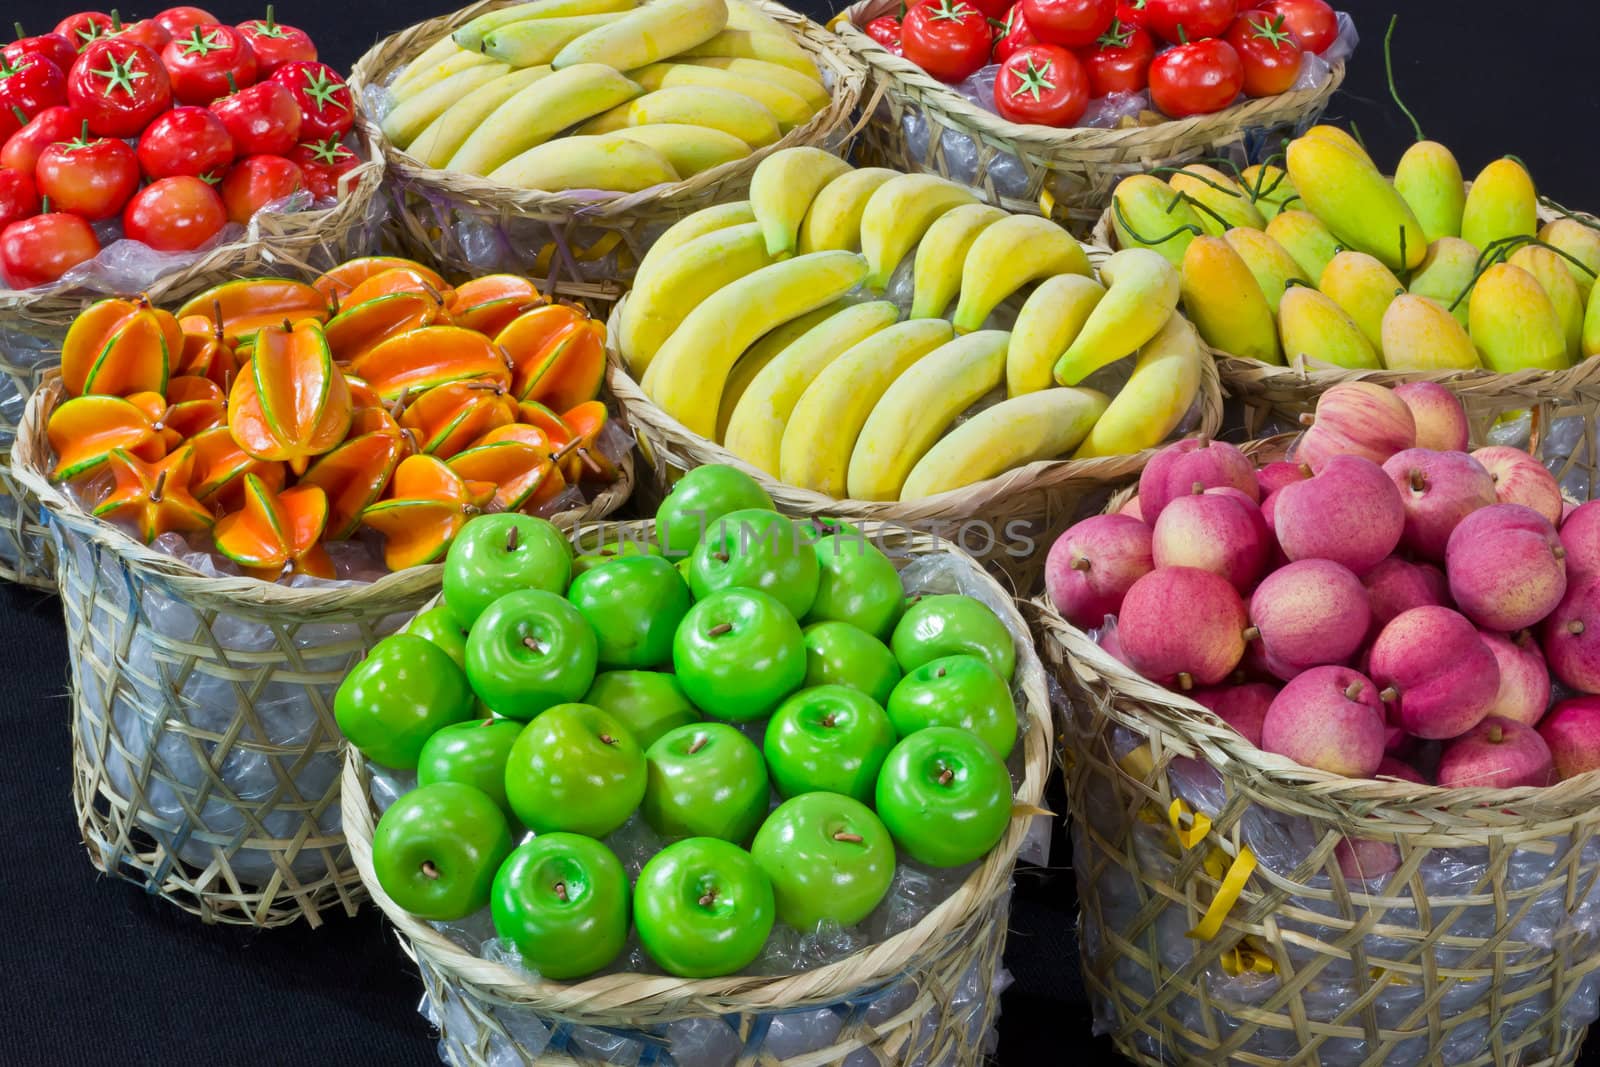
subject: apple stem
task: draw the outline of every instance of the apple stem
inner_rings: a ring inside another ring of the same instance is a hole
[[[1420,470],[1414,469],[1409,472],[1409,484],[1411,489],[1416,492],[1422,492],[1426,490],[1427,486],[1425,477]]]
[[[1299,415],[1298,420],[1299,424],[1306,426],[1310,426],[1314,424],[1315,418],[1314,414],[1309,412],[1304,412]]]
[[[1183,691],[1187,691],[1193,688],[1194,683],[1192,675],[1187,672],[1179,672],[1176,677],[1180,687]]]
[[[508,533],[505,546],[505,550],[509,552],[513,551],[517,548],[519,535],[519,527],[513,523]]]
[[[598,735],[603,744],[610,746],[616,745],[618,743],[616,738],[606,733],[603,732]]]
[[[1362,689],[1360,682],[1351,682],[1344,692],[1345,697],[1352,701],[1359,699]]]
[[[941,771],[937,779],[938,784],[942,786],[947,786],[953,781],[954,772],[946,766]]]
[[[724,563],[729,562],[730,558],[729,554],[725,551],[720,551],[712,553],[712,557],[719,562]]]
[[[422,874],[431,880],[436,880],[440,877],[440,873],[435,865],[431,860],[423,861],[420,869]]]
[[[1566,553],[1564,547],[1560,545],[1553,546],[1552,552],[1555,558],[1559,560],[1565,558]]]
[[[729,632],[734,628],[730,622],[723,622],[712,627],[708,632],[708,636],[715,637],[720,636]]]
[[[1307,478],[1313,477],[1315,473],[1308,463],[1299,463],[1299,469],[1303,474]]]
[[[946,676],[947,672],[947,668],[944,666],[939,666],[935,672],[935,677],[942,678]]]
[[[834,840],[846,843],[858,844],[863,843],[863,839],[861,835],[853,833],[841,831],[833,835]]]
[[[830,714],[824,716],[820,724],[826,728],[833,728],[837,725],[837,721],[834,715],[830,713]]]
[[[1486,735],[1489,742],[1495,744],[1502,743],[1504,735],[1503,728],[1497,723],[1490,725]]]
[[[715,903],[717,896],[717,891],[713,888],[708,890],[697,900],[700,907],[708,907]]]
[[[523,639],[524,646],[538,654],[543,655],[548,653],[548,648],[531,635]]]
[[[1581,620],[1575,619],[1566,624],[1567,632],[1575,636],[1583,634],[1585,630],[1585,625]]]
[[[1531,630],[1525,628],[1514,633],[1510,637],[1511,642],[1521,648],[1525,648],[1531,640]]]
[[[692,755],[701,750],[707,742],[707,736],[703,733],[697,734],[687,752]]]
[[[1195,495],[1199,495],[1204,493],[1205,487],[1203,483],[1199,481],[1192,482],[1191,493]]]
[[[561,901],[565,902],[569,900],[567,889],[564,882],[556,882],[553,887],[553,891],[556,897]]]
[[[1091,562],[1085,557],[1080,556],[1072,560],[1070,565],[1071,569],[1082,572],[1088,572],[1091,568]]]
[[[1244,640],[1248,642],[1260,638],[1261,633],[1258,627],[1252,625],[1246,627],[1242,634]]]
[[[1400,693],[1394,686],[1388,686],[1379,692],[1380,700],[1386,703],[1391,703],[1399,699]]]

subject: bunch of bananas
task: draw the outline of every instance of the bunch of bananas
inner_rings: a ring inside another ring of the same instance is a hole
[[[795,148],[772,154],[755,169],[748,200],[710,207],[675,224],[652,246],[619,313],[616,347],[650,399],[683,425],[785,483],[841,498],[908,501],[963,487],[1037,460],[1126,454],[1159,444],[1174,430],[1197,397],[1205,353],[1192,327],[1176,313],[1180,276],[1158,253],[1139,249],[1114,254],[1095,271],[1082,245],[1049,219],[1016,215],[979,203],[969,190],[937,176],[851,166],[818,148]],[[1080,384],[1095,371],[1138,351],[1131,377],[1114,398]],[[883,299],[899,266],[911,260],[908,300]],[[1029,287],[1010,331],[986,327],[999,309],[1001,321]]]
[[[551,191],[580,188],[633,192],[681,179],[741,158],[806,123],[831,101],[816,65],[783,26],[743,0],[657,0],[635,7],[635,0],[537,0],[482,14],[429,48],[401,70],[388,88],[393,106],[379,125],[392,142],[427,167],[483,176],[506,186]]]

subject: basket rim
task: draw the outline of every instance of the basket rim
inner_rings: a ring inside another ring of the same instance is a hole
[[[442,190],[459,200],[527,215],[571,215],[596,221],[670,203],[685,195],[721,185],[748,173],[759,161],[777,150],[815,143],[834,130],[847,126],[863,95],[867,68],[832,34],[812,20],[772,0],[744,0],[748,4],[787,26],[795,43],[836,76],[829,105],[770,145],[754,147],[748,156],[722,164],[679,181],[631,193],[588,191],[599,195],[576,196],[574,191],[526,190],[490,182],[484,177],[425,166],[391,143],[365,109],[358,109],[357,124],[385,161],[394,183]],[[353,66],[349,80],[353,94],[363,98],[367,87],[380,85],[390,72],[477,15],[514,4],[519,0],[479,0],[467,7],[413,25],[378,41]],[[405,46],[405,52],[387,60],[385,53]]]
[[[888,537],[915,555],[950,553],[959,558],[1009,604],[1028,728],[1018,735],[1023,749],[1023,780],[1014,793],[1012,816],[1003,838],[959,887],[914,926],[833,963],[812,970],[784,976],[739,975],[707,979],[680,979],[669,975],[618,973],[568,983],[546,980],[473,955],[395,904],[379,885],[372,866],[371,847],[375,824],[361,756],[346,743],[341,804],[347,843],[367,893],[414,948],[429,957],[429,964],[498,998],[570,1015],[671,1012],[673,1006],[696,1001],[732,1001],[757,998],[765,1005],[782,1003],[786,1007],[836,1001],[844,991],[883,985],[912,968],[925,944],[952,933],[979,917],[986,906],[1008,890],[1017,858],[1044,797],[1045,783],[1052,769],[1053,726],[1045,669],[1032,642],[1023,640],[1031,631],[1012,596],[972,558],[944,539],[883,524],[863,524],[866,535]],[[606,527],[653,531],[654,519],[610,522]],[[684,1014],[706,1014],[710,1009],[701,1007]]]

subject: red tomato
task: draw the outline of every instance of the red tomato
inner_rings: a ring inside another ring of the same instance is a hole
[[[84,127],[85,116],[72,106],[59,106],[42,111],[18,131],[10,136],[0,150],[0,166],[31,174],[35,171],[39,157],[47,147],[58,142],[67,141],[79,135]]]
[[[9,111],[0,111],[0,137],[8,139],[20,130],[29,120],[27,114],[19,108],[14,108]]]
[[[307,186],[317,199],[336,199],[340,196],[339,181],[342,176],[357,167],[360,161],[358,156],[340,143],[336,137],[319,142],[303,142],[292,150],[288,158],[302,170]]]
[[[1068,48],[1076,48],[1093,44],[1109,27],[1115,16],[1116,0],[1021,0],[1028,27],[1041,42]]]
[[[235,156],[232,138],[220,119],[207,108],[186,106],[173,109],[157,118],[143,133],[138,143],[137,156],[143,173],[151,180],[175,176],[196,176],[219,180]]]
[[[0,110],[10,113],[18,108],[30,119],[42,110],[66,104],[66,77],[62,69],[49,59],[37,54],[23,55],[14,61],[9,57],[0,55]]]
[[[992,49],[992,60],[997,63],[1002,63],[1020,48],[1040,42],[1028,27],[1023,9],[1022,0],[1017,0],[1008,11],[1003,22],[996,30],[995,40]]]
[[[287,25],[275,23],[273,6],[268,4],[265,19],[250,20],[239,24],[238,29],[245,34],[257,57],[259,77],[265,78],[284,63],[296,61],[313,62],[318,59],[317,49],[309,36],[303,31]]]
[[[902,24],[902,41],[905,57],[939,80],[951,83],[960,82],[985,65],[988,60],[992,36],[986,19],[979,10],[964,0],[928,0],[908,10]]]
[[[300,110],[293,95],[279,83],[267,80],[214,101],[209,107],[222,121],[232,138],[236,155],[283,155],[297,143],[301,124]]]
[[[1146,23],[1148,0],[1122,0],[1117,6],[1115,18],[1125,26],[1134,26],[1145,27]]]
[[[1333,44],[1339,33],[1336,13],[1333,8],[1322,0],[1267,0],[1256,5],[1261,10],[1284,17],[1285,26],[1302,50],[1320,54]]]
[[[39,213],[41,205],[35,182],[31,173],[0,168],[0,230],[19,220],[31,217]]]
[[[89,11],[75,14],[61,21],[55,28],[53,32],[66,38],[79,54],[90,44],[107,36],[113,25],[113,20],[110,15],[100,12]]]
[[[993,30],[1004,16],[1012,0],[966,0],[970,5],[976,7],[990,23]],[[925,0],[913,0],[913,4],[925,2]]]
[[[14,64],[24,55],[33,54],[39,55],[56,64],[64,73],[69,70],[76,58],[78,52],[67,38],[56,33],[28,37],[19,36],[18,40],[7,45],[0,52],[10,62]]]
[[[116,216],[138,188],[140,178],[138,161],[133,149],[123,141],[111,138],[85,138],[50,145],[40,155],[35,174],[40,194],[49,198],[58,210],[72,213],[92,221]]]
[[[1074,124],[1085,111],[1090,95],[1089,78],[1078,59],[1066,49],[1047,44],[1035,44],[1018,49],[1002,64],[995,80],[995,106],[1001,116],[1013,122],[1061,127]]]
[[[220,196],[204,180],[193,176],[171,176],[152,182],[130,200],[123,213],[124,232],[128,238],[140,241],[159,251],[189,251],[200,247],[222,230],[229,220]]]
[[[67,76],[67,100],[85,114],[92,132],[105,136],[135,137],[158,115],[172,107],[170,76],[156,53],[142,45],[120,38],[92,42],[82,53]]]
[[[240,32],[228,26],[219,25],[197,26],[190,28],[185,34],[170,41],[162,51],[162,61],[170,73],[174,98],[181,104],[205,106],[237,89],[250,87],[257,81],[257,62],[251,47]]]
[[[257,211],[268,204],[285,199],[307,186],[304,174],[297,165],[285,157],[276,155],[256,155],[240,160],[223,179],[220,187],[229,220],[246,225]]]
[[[299,61],[283,64],[272,74],[271,79],[289,90],[294,96],[301,113],[300,139],[304,141],[324,141],[331,137],[342,137],[354,124],[354,104],[352,95],[343,78],[333,68],[321,63]]]
[[[1149,69],[1149,87],[1153,103],[1162,113],[1175,118],[1218,111],[1230,105],[1242,90],[1244,78],[1243,68],[1237,52],[1225,40],[1206,39],[1175,47],[1157,56]]]
[[[1090,80],[1092,96],[1099,97],[1114,93],[1134,93],[1143,90],[1148,84],[1149,69],[1155,54],[1153,39],[1145,29],[1114,20],[1110,29],[1098,41],[1095,49],[1085,55],[1083,61]]]
[[[901,21],[893,16],[882,16],[868,22],[864,28],[864,33],[894,55],[903,55],[901,40]]]
[[[1232,23],[1238,8],[1237,0],[1147,0],[1144,25],[1158,36],[1174,44],[1221,36]]]
[[[1302,51],[1284,27],[1284,17],[1252,10],[1240,16],[1228,32],[1226,39],[1238,53],[1244,72],[1243,92],[1252,97],[1272,96],[1287,91],[1296,82],[1302,61]]]
[[[171,33],[158,23],[148,18],[124,25],[120,22],[119,12],[112,10],[112,28],[107,35],[143,45],[158,54],[171,39]]]
[[[191,6],[179,6],[166,9],[154,16],[152,20],[159,24],[173,37],[187,36],[188,32],[193,26],[218,24],[220,20],[206,10]]]
[[[59,212],[42,214],[12,224],[0,233],[0,272],[12,288],[23,289],[54,282],[72,268],[94,257],[99,251],[99,244],[90,226],[76,215]]]

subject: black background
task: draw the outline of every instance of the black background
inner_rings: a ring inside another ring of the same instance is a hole
[[[434,1039],[415,1009],[421,986],[375,908],[311,931],[303,926],[261,933],[209,927],[131,886],[96,875],[79,843],[71,805],[66,656],[59,606],[53,598],[7,585],[0,593],[0,836],[6,849],[0,875],[0,1061],[19,1064],[437,1064]],[[1452,146],[1468,176],[1499,154],[1516,154],[1528,164],[1542,191],[1571,206],[1600,207],[1600,85],[1593,44],[1600,26],[1597,0],[1560,0],[1521,7],[1478,0],[1410,0],[1385,4],[1345,0],[1365,38],[1328,116],[1356,123],[1379,164],[1389,168],[1411,138],[1410,126],[1390,103],[1384,77],[1381,36],[1391,11],[1403,11],[1394,47],[1401,90],[1431,137]],[[1075,901],[1065,837],[1058,823],[1052,870],[1020,870],[1006,963],[1017,980],[1002,1002],[1000,1059],[1008,1066],[1110,1058],[1109,1042],[1090,1039],[1090,1019],[1078,977],[1074,938]],[[443,11],[440,0],[386,0],[382,3],[292,0],[277,4],[278,18],[310,31],[326,60],[344,70],[381,36]],[[75,8],[54,0],[10,9],[37,33]],[[207,8],[230,23],[261,14],[255,3],[213,3]],[[831,13],[819,2],[795,5],[820,20]]]

